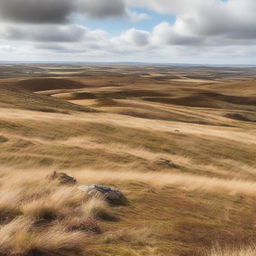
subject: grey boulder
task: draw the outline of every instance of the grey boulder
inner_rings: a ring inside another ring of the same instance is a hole
[[[114,188],[104,186],[100,185],[82,185],[84,186],[79,186],[79,189],[83,192],[90,196],[103,198],[105,200],[114,205],[127,205],[128,201],[127,199],[122,192]]]

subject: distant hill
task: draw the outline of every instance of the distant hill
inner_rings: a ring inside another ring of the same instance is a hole
[[[63,100],[34,93],[23,88],[29,88],[33,87],[33,83],[36,81],[33,78],[32,81],[27,81],[25,84],[26,86],[19,86],[20,84],[24,85],[24,83],[19,83],[15,86],[14,84],[6,83],[0,83],[0,107],[4,107],[19,108],[39,111],[52,112],[61,112],[76,111],[80,111],[91,112],[92,110],[86,107],[73,104],[69,102]],[[39,89],[40,85],[36,85],[37,89]]]
[[[38,91],[52,90],[61,89],[77,89],[85,87],[83,84],[72,80],[67,79],[49,78],[36,78],[32,79],[27,79],[19,81],[17,81],[14,85],[20,88],[35,92]]]

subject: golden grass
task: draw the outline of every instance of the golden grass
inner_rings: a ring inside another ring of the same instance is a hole
[[[23,206],[22,205],[21,210],[24,215],[25,216],[29,218],[41,221],[52,221],[57,218],[58,212],[59,209],[54,205],[53,206],[51,201],[47,202],[44,198],[43,200],[35,200],[31,202],[27,203]]]
[[[74,172],[81,182],[89,181],[93,183],[124,182],[128,183],[133,181],[142,182],[157,187],[161,187],[172,186],[181,188],[187,190],[192,191],[197,190],[201,192],[212,193],[214,194],[225,193],[233,195],[237,194],[241,194],[251,196],[256,196],[256,182],[252,181],[241,180],[233,179],[227,179],[213,178],[205,176],[205,177],[197,175],[181,174],[162,173],[148,172],[146,173],[130,171],[122,172],[123,171],[118,172],[106,171],[94,171],[86,170],[82,172]]]
[[[168,223],[176,223],[168,235],[175,241],[179,239],[196,243],[200,240],[200,232],[208,232],[217,224],[216,228],[222,228],[218,222],[228,223],[234,220],[233,206],[226,207],[231,204],[231,200],[240,200],[239,195],[250,197],[255,197],[254,182],[228,180],[184,174],[130,172],[96,171],[82,170],[69,172],[82,184],[103,183],[119,184],[132,201],[132,205],[125,209],[121,210],[121,220],[114,224],[109,222],[117,219],[114,209],[109,207],[102,199],[97,198],[89,199],[75,187],[61,186],[46,179],[47,171],[43,169],[37,171],[37,175],[33,176],[31,171],[20,170],[19,172],[8,169],[2,171],[0,191],[2,195],[2,206],[7,208],[18,194],[18,201],[14,201],[18,214],[2,223],[0,237],[4,241],[0,247],[0,252],[23,255],[33,252],[44,253],[44,255],[53,255],[61,253],[65,255],[78,255],[87,251],[87,247],[92,250],[92,244],[97,244],[96,248],[103,248],[105,244],[109,251],[115,254],[119,249],[121,254],[129,252],[129,255],[166,255],[167,248],[161,252],[158,247],[166,245],[161,242],[161,236],[165,236],[167,225],[161,223],[164,215],[169,211],[166,207],[173,207],[177,213],[168,215]],[[163,195],[161,191],[168,191],[168,188],[181,194],[186,193],[196,199],[200,194],[202,202],[209,197],[209,201],[201,210],[199,206],[190,206],[189,197],[182,196],[177,201],[172,193],[167,192]],[[200,220],[210,213],[212,219],[216,211],[222,211],[217,220],[213,220],[215,224],[210,223]],[[132,219],[138,219],[141,214],[142,219],[132,226],[126,228],[122,223],[124,219],[131,218],[127,224],[131,225]],[[251,216],[247,206],[244,218],[245,222],[241,228],[245,228],[247,219],[251,224]],[[190,215],[194,213],[201,217],[192,221],[182,215],[186,214]],[[103,233],[97,238],[91,234],[99,234],[103,232],[97,224],[105,219]],[[128,189],[138,185],[138,193],[135,198]],[[191,235],[195,229],[198,233],[192,242],[188,232],[191,228]],[[143,210],[134,205],[134,199],[139,200],[139,205],[143,204],[146,209]],[[229,231],[223,231],[222,238],[229,241]],[[224,197],[224,209],[220,209],[219,197]],[[152,211],[158,212],[153,222],[150,221]],[[240,231],[235,230],[234,239],[241,237]],[[173,203],[164,202],[170,195],[174,199]],[[216,235],[209,233],[214,243],[217,239]],[[184,211],[177,222],[180,211]],[[212,240],[205,238],[202,243]],[[182,208],[188,203],[187,210]],[[144,217],[147,224],[143,224]],[[211,202],[216,197],[217,201]],[[115,224],[118,228],[113,228]]]
[[[110,207],[108,206],[107,202],[102,199],[97,198],[93,198],[88,201],[87,202],[83,210],[83,214],[85,214],[85,216],[92,217],[98,219],[108,220],[112,221],[116,220],[116,218]]]
[[[0,205],[0,255],[19,255],[24,256],[37,254],[42,255],[79,255],[84,252],[86,245],[91,239],[89,234],[100,231],[96,219],[103,219],[112,220],[114,216],[107,203],[99,199],[89,199],[76,187],[61,186],[48,180],[46,176],[38,177],[34,177],[28,174],[21,174],[20,178],[12,176],[13,174],[8,173],[2,176],[2,184],[0,187],[1,200]]]
[[[111,183],[120,182],[128,184],[135,181],[144,183],[155,187],[161,188],[171,186],[178,187],[182,189],[192,191],[196,190],[203,192],[217,194],[221,192],[232,195],[241,194],[251,196],[256,196],[256,181],[252,181],[244,179],[232,179],[218,178],[206,176],[181,173],[173,173],[163,172],[159,173],[155,172],[143,172],[127,170],[126,171],[96,170],[85,169],[83,170],[72,170],[70,173],[77,177],[80,184]],[[18,173],[8,173],[7,169],[1,173],[8,175],[2,178],[3,185],[2,188],[2,192],[5,196],[0,199],[0,205],[12,202],[15,206],[21,195],[25,196],[26,200],[30,199],[33,197],[40,197],[40,194],[49,193],[50,191],[49,198],[53,205],[60,207],[67,205],[71,205],[80,201],[83,196],[76,188],[70,187],[65,187],[56,190],[56,183],[48,183],[44,181],[37,183],[39,176],[42,180],[47,174],[47,170],[42,168],[37,170],[37,177],[31,177],[34,171],[28,171],[20,169]],[[14,186],[16,186],[15,190],[10,189]],[[17,182],[19,185],[17,188]]]
[[[207,252],[207,256],[255,256],[256,254],[256,247],[254,246],[249,246],[247,247],[238,249],[234,249],[226,248],[227,249],[219,248],[219,247],[212,249],[208,254]]]
[[[255,84],[250,77],[238,77],[245,72],[232,73],[232,78],[212,70],[181,70],[162,67],[125,68],[115,67],[87,67],[91,75],[59,79],[6,79],[0,83],[0,169],[0,256],[29,256],[33,255],[60,256],[84,255],[117,256],[201,256],[203,251],[208,256],[252,256],[255,247],[245,247],[256,238],[255,220],[256,170],[255,159],[256,155],[255,110]],[[78,179],[78,185],[103,184],[120,188],[128,197],[130,204],[125,207],[111,207],[100,198],[88,198],[75,187],[63,186],[44,178],[54,170],[64,171]],[[92,96],[96,100],[77,100],[72,103],[49,96],[64,93],[87,98]],[[227,118],[230,114],[243,117],[249,122]],[[25,90],[21,87],[35,91],[42,90],[39,95]],[[89,84],[85,88],[77,90],[83,84]],[[162,164],[169,160],[175,165]],[[19,85],[20,89],[13,89],[13,84]],[[215,243],[221,245],[211,250]],[[90,112],[89,106],[98,112]],[[49,86],[59,90],[50,90]]]
[[[113,232],[109,232],[104,234],[103,241],[105,243],[129,243],[132,245],[149,246],[153,246],[157,243],[153,233],[152,229],[148,227],[149,228],[135,229],[123,229]]]
[[[15,220],[1,228],[0,233],[0,248],[1,254],[6,255],[27,255],[34,254],[53,255],[58,254],[67,255],[80,255],[86,246],[86,242],[88,241],[88,237],[85,233],[76,231],[77,232],[66,232],[60,227],[56,226],[47,230],[43,232],[36,232],[31,230],[33,224],[32,224],[30,220],[21,218]]]

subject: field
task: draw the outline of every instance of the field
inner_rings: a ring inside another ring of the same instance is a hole
[[[256,73],[256,68],[235,67],[165,66],[135,66],[117,65],[99,66],[38,64],[22,65],[0,65],[0,226],[0,255],[31,256],[78,256],[168,256],[252,256],[256,254]],[[103,200],[84,198],[75,186],[60,186],[46,177],[55,170],[63,172],[76,178],[80,185],[100,184],[119,188],[129,200],[129,205],[112,207]]]

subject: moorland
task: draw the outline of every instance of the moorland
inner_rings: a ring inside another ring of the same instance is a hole
[[[251,256],[256,254],[256,108],[256,67],[246,67],[167,66],[30,64],[0,64],[0,255],[39,256],[63,255],[118,256],[231,256]],[[79,185],[100,184],[120,189],[130,201],[128,205],[113,207],[102,199],[85,197],[75,186],[64,186],[48,180],[47,176],[55,170],[60,171],[76,178]]]

